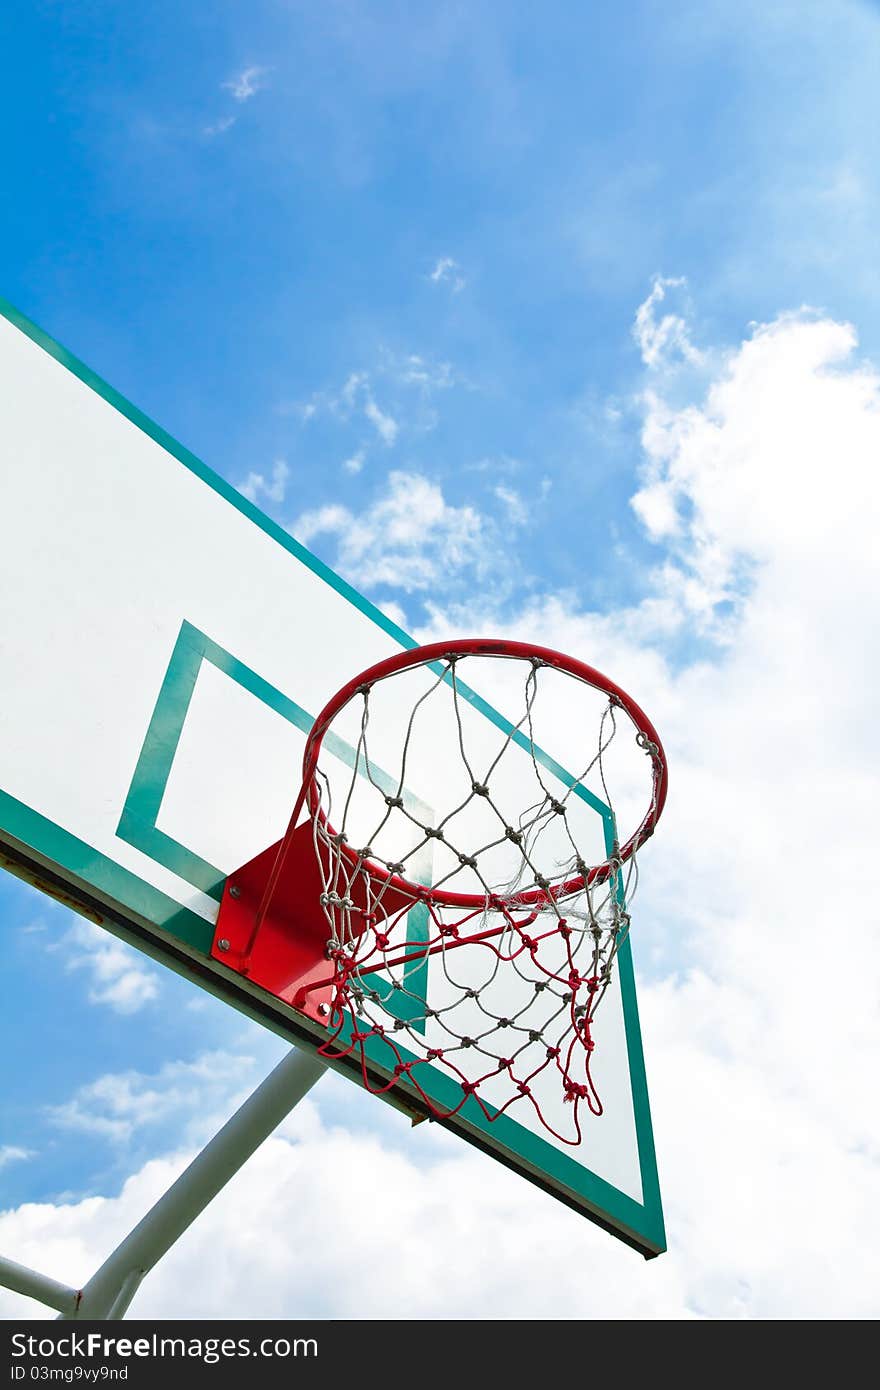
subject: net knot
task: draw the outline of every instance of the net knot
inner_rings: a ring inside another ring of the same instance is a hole
[[[425,836],[429,839],[436,839],[440,841],[444,841],[445,837],[442,829],[438,827],[425,827]]]
[[[344,910],[351,909],[355,906],[353,900],[345,896],[342,896],[331,890],[331,891],[320,895],[320,900],[323,906],[339,907]]]
[[[644,732],[640,731],[636,735],[636,743],[641,749],[654,758],[659,757],[659,752],[657,744],[650,740]]]
[[[567,809],[564,804],[553,798],[550,798],[549,805],[551,810],[556,814],[561,815],[565,815]]]
[[[458,853],[458,859],[461,865],[476,869],[477,864],[476,857],[460,853]]]
[[[474,1081],[463,1081],[461,1084],[462,1091],[467,1095],[474,1094],[480,1085],[480,1080]]]
[[[439,1048],[431,1048],[427,1050],[426,1055],[427,1060],[433,1060],[442,1059],[443,1055],[443,1049]]]
[[[518,845],[522,843],[522,832],[515,830],[512,826],[507,826],[505,829],[505,837]]]
[[[458,926],[453,924],[445,924],[439,928],[441,936],[457,938],[459,934]]]
[[[564,1078],[564,1101],[572,1104],[575,1100],[586,1099],[589,1093],[588,1087],[574,1082],[568,1078]]]
[[[475,795],[483,797],[488,797],[489,793],[489,789],[487,784],[478,783],[476,781],[472,783],[472,790]]]
[[[571,987],[575,994],[584,982],[584,979],[575,968],[570,973],[568,979],[568,983]]]
[[[394,1074],[396,1078],[404,1074],[409,1074],[414,1064],[414,1061],[396,1063],[394,1070]]]
[[[531,1094],[530,1088],[526,1082],[517,1082],[517,1089],[522,1095],[530,1096]]]
[[[548,1059],[557,1059],[560,1055],[560,1048],[556,1046],[547,1048],[547,1055]]]
[[[383,951],[387,949],[389,944],[389,938],[387,934],[382,932],[375,932],[375,942],[377,947]]]
[[[403,809],[403,801],[402,797],[385,795],[384,800],[386,805],[391,808]]]

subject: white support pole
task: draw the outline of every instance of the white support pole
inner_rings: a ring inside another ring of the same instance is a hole
[[[74,1313],[79,1295],[78,1291],[4,1257],[0,1257],[0,1285],[18,1293],[34,1299],[69,1316]]]
[[[294,1048],[214,1137],[84,1286],[78,1305],[62,1311],[61,1319],[100,1320],[122,1318],[144,1275],[146,1275],[327,1069],[319,1059]]]

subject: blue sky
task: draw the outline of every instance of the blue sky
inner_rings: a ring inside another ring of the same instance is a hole
[[[356,503],[378,490],[389,462],[416,467],[447,483],[450,503],[477,496],[491,506],[493,480],[465,472],[485,459],[519,465],[539,551],[516,557],[517,577],[584,585],[570,496],[589,505],[596,538],[616,527],[623,551],[606,546],[588,581],[613,594],[630,593],[649,555],[621,500],[635,460],[633,420],[609,427],[604,402],[630,399],[641,369],[629,323],[654,274],[687,274],[703,337],[724,342],[755,320],[806,301],[858,321],[869,352],[879,287],[871,250],[876,194],[870,7],[851,5],[550,6],[536,25],[530,6],[434,6],[418,17],[406,6],[212,5],[210,23],[198,7],[39,5],[16,17],[8,42],[20,56],[2,98],[13,141],[2,236],[7,296],[232,480],[283,457],[292,469],[291,503],[303,510],[344,494]],[[376,402],[402,424],[392,453],[363,419],[303,430],[290,405],[339,388],[353,371],[375,372]],[[398,379],[412,354],[435,370],[449,363],[455,385],[432,395],[440,419],[428,430],[422,392]],[[254,68],[244,101],[223,84]],[[367,448],[359,478],[341,472],[342,461]],[[429,279],[444,257],[456,260],[455,278]],[[556,496],[539,497],[545,476]]]
[[[758,575],[797,565],[770,537],[813,533],[802,470],[770,484],[771,460],[786,453],[783,427],[759,472],[742,471],[743,503],[709,514],[726,479],[701,475],[679,432],[665,453],[649,430],[729,418],[711,394],[734,364],[753,418],[771,418],[747,347],[755,324],[777,325],[765,342],[781,420],[791,422],[804,399],[773,364],[802,341],[784,317],[811,305],[817,325],[855,324],[860,363],[880,360],[878,6],[864,3],[542,5],[509,4],[157,4],[149,8],[74,1],[7,8],[0,22],[3,50],[13,55],[0,92],[6,175],[0,231],[0,293],[417,632],[473,621],[513,630],[532,613],[563,613],[559,631],[615,632],[638,670],[654,671],[685,756],[693,751],[682,702],[699,694],[731,662],[757,650],[756,627],[719,630],[696,613],[723,621],[761,592]],[[0,1146],[28,1151],[2,1166],[2,1207],[119,1191],[126,1176],[173,1147],[192,1116],[191,1077],[179,1103],[125,1133],[59,1117],[84,1085],[126,1070],[147,1078],[218,1048],[228,1056],[230,1087],[210,1100],[218,1108],[280,1053],[278,1043],[170,977],[136,973],[131,989],[157,993],[132,1011],[123,956],[107,960],[62,909],[7,878],[0,887],[5,954],[2,1028],[12,1057],[0,1106]],[[657,1306],[665,1316],[802,1315],[810,1292],[794,1288],[787,1310],[754,1285],[737,1314],[725,1285],[690,1252]],[[410,496],[404,478],[436,490],[446,511],[424,545],[383,556],[377,537],[390,506]],[[704,586],[700,603],[662,631],[634,621],[650,598],[679,592],[656,580],[664,564]],[[731,905],[708,894],[684,932],[709,980],[725,981],[715,928]],[[692,959],[647,931],[643,969],[662,999]],[[324,1120],[366,1130],[373,1117],[332,1085]],[[858,370],[834,345],[809,351],[805,380]],[[481,554],[454,561],[449,542],[468,514],[478,518]],[[732,560],[725,582],[713,592],[701,548],[708,533]],[[811,574],[838,563],[843,523],[812,550]],[[821,587],[803,606],[828,604],[815,636],[825,642],[838,600]],[[679,529],[658,522],[662,488],[678,497]],[[750,503],[766,492],[776,510],[752,533]],[[680,862],[684,881],[704,883],[706,858]],[[354,521],[366,529],[366,551],[345,550]],[[868,472],[846,485],[849,496],[869,495]],[[856,606],[871,592],[856,575],[849,582]],[[383,1110],[376,1128],[404,1144]],[[657,900],[655,920],[671,922],[674,907]],[[94,1121],[101,1103],[79,1096]],[[456,1310],[439,1296],[433,1314]]]

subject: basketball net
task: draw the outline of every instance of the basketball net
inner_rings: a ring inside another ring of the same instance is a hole
[[[329,1037],[320,1052],[330,1059],[358,1057],[365,1086],[374,1092],[407,1081],[434,1117],[450,1117],[471,1102],[490,1122],[514,1108],[531,1107],[546,1129],[564,1144],[580,1143],[584,1107],[598,1117],[603,1107],[593,1076],[595,1017],[614,979],[616,960],[630,928],[630,906],[638,881],[638,850],[653,831],[666,795],[666,767],[657,735],[635,703],[592,669],[547,651],[507,643],[466,643],[429,647],[382,664],[348,686],[317,721],[306,754],[307,784],[304,789],[320,876],[333,988]],[[611,743],[633,734],[650,767],[650,804],[636,832],[621,846],[615,835],[605,858],[590,864],[574,828],[575,797],[590,777],[600,785],[613,827],[617,826],[605,771]],[[607,695],[586,761],[564,787],[550,776],[534,728],[544,674],[551,667]],[[519,663],[521,707],[488,758],[468,746],[470,690],[462,678],[472,655]],[[382,682],[419,665],[428,679],[399,732],[399,766],[379,776],[371,759],[376,691]],[[419,734],[435,739],[442,723],[448,736],[431,754],[447,768],[456,761],[455,785],[463,793],[430,819],[406,797],[407,769]],[[359,708],[357,743],[349,780],[332,786],[321,757],[333,720],[343,707]],[[519,805],[512,816],[499,790],[507,760],[515,757]],[[415,867],[426,852],[442,848],[442,868],[431,884],[418,882]],[[369,1063],[379,1050],[388,1081],[380,1086]],[[428,1078],[439,1070],[447,1079],[441,1100]],[[435,719],[433,707],[440,701],[452,707],[452,718]],[[364,788],[372,802],[368,819],[363,818]],[[431,969],[430,1008],[424,984]]]

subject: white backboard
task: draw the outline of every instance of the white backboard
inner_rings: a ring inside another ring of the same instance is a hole
[[[0,304],[0,392],[2,396],[2,510],[0,518],[0,857],[6,865],[297,1044],[315,1047],[322,1033],[315,1023],[211,958],[214,925],[226,876],[281,836],[295,796],[304,741],[314,715],[353,674],[413,643],[407,635],[254,506],[10,307]],[[575,1148],[558,1143],[524,1112],[489,1122],[466,1106],[448,1126],[650,1256],[665,1246],[629,942],[620,951],[615,981],[597,1021],[596,1073],[605,1113],[587,1118],[583,1143]],[[438,789],[425,783],[410,789],[428,807]],[[418,1101],[403,1091],[388,1098],[417,1111]]]

